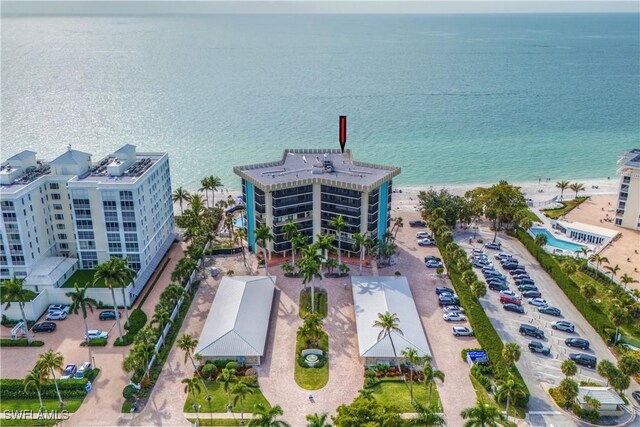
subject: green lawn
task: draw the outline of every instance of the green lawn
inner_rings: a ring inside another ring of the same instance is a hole
[[[557,219],[562,216],[566,214],[572,210],[580,204],[588,199],[590,197],[578,197],[578,198],[568,201],[559,202],[564,205],[562,208],[556,209],[551,209],[543,210],[544,215],[552,219]]]
[[[327,294],[326,290],[319,291],[317,285],[314,294],[314,303],[316,312],[320,314],[324,319],[326,316],[328,311],[328,307]],[[301,292],[300,290],[299,303],[299,314],[302,319],[311,311],[311,292],[309,287],[305,292],[304,288]]]
[[[39,412],[39,402],[37,399],[33,400],[20,399],[18,400],[3,400],[0,404],[0,411],[31,410],[35,412]],[[64,409],[70,413],[76,412],[82,403],[82,399],[66,399]],[[56,399],[43,399],[44,409],[47,411],[60,410],[59,401]]]
[[[525,209],[526,215],[527,218],[533,222],[542,222],[538,216],[532,211],[528,209]]]
[[[316,390],[322,388],[327,384],[329,376],[329,367],[328,361],[321,368],[307,368],[300,366],[297,362],[297,358],[303,349],[307,348],[304,338],[297,338],[296,345],[296,352],[295,354],[296,360],[294,364],[294,379],[299,386],[307,390]],[[319,339],[318,348],[322,350],[327,354],[329,349],[328,344],[328,335],[326,333]]]
[[[473,375],[469,375],[477,397],[489,402],[493,403],[499,407],[503,414],[505,413],[506,409],[506,404],[495,402],[493,398],[486,390],[478,381]],[[516,417],[524,419],[526,415],[524,408],[517,408],[513,406],[515,405],[510,405],[509,413],[510,417]],[[474,405],[470,404],[469,407]]]
[[[63,284],[62,288],[73,288],[76,282],[81,287],[85,286],[90,287],[104,288],[105,286],[104,282],[100,281],[94,285],[93,283],[95,270],[78,270]]]
[[[204,381],[212,397],[211,402],[206,402],[206,394],[204,390],[196,395],[197,404],[201,405],[200,412],[205,413],[213,412],[214,413],[222,413],[226,412],[227,400],[227,396],[222,383],[215,381]],[[268,408],[272,407],[261,392],[256,386],[253,390],[253,394],[244,399],[244,409],[245,413],[252,413],[256,404],[261,403]],[[187,398],[182,411],[189,413],[195,412],[193,408],[193,400],[190,394]],[[240,404],[233,407],[232,412],[236,413],[240,412]],[[231,400],[233,404],[233,394]]]
[[[45,427],[57,425],[57,420],[52,420],[20,419],[16,419],[9,421],[6,420],[0,421],[0,425],[7,426],[17,427],[24,426],[41,426]]]
[[[379,383],[369,388],[373,390],[373,396],[378,402],[384,405],[392,405],[398,408],[401,413],[406,412],[415,412],[415,408],[411,405],[410,398],[410,383],[399,379],[385,378]],[[434,383],[432,390],[431,402],[428,402],[429,394],[428,388],[424,383],[414,382],[413,387],[414,400],[418,403],[426,406],[428,403],[441,407],[437,387]]]
[[[207,414],[201,416],[199,426],[240,426],[239,415],[237,420],[235,419],[213,419],[207,418]],[[196,418],[188,418],[188,421],[193,424],[195,424],[197,420]],[[245,426],[249,422],[245,420]]]

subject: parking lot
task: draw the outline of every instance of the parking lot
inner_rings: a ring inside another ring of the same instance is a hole
[[[488,290],[486,296],[481,299],[482,305],[503,342],[517,342],[521,347],[522,355],[517,365],[531,393],[531,399],[529,405],[531,425],[549,425],[554,424],[573,425],[571,420],[557,413],[557,409],[548,395],[541,386],[556,386],[564,377],[560,368],[561,363],[568,358],[570,353],[583,353],[595,356],[599,361],[608,359],[615,363],[615,359],[601,338],[582,316],[553,280],[541,267],[525,247],[513,238],[501,234],[498,239],[502,244],[501,250],[485,250],[488,257],[498,271],[507,277],[510,290],[520,294],[511,276],[493,256],[500,252],[506,252],[514,256],[527,272],[548,304],[561,310],[562,316],[557,317],[541,313],[523,297],[522,305],[526,311],[522,314],[504,310],[499,298],[500,292]],[[604,385],[607,383],[592,369],[578,365],[577,381],[593,381]],[[522,336],[519,332],[520,324],[529,324],[543,330],[545,337],[541,340],[528,336]],[[564,340],[571,337],[579,337],[588,340],[590,344],[589,351],[568,347]],[[565,320],[575,324],[575,332],[571,333],[552,329],[551,324],[557,320]],[[474,248],[480,249],[482,245],[469,243],[469,235],[461,233],[455,237],[461,247],[470,252]],[[550,355],[529,352],[528,345],[531,340],[541,341],[545,347],[550,347]],[[493,240],[493,233],[488,230],[481,230],[481,237],[486,241]],[[480,268],[474,268],[479,278],[484,279]]]

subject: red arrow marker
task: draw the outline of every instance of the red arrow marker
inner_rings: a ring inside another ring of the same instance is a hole
[[[346,142],[347,125],[346,120],[346,116],[340,116],[339,119],[339,140],[342,153],[344,153],[344,150]]]

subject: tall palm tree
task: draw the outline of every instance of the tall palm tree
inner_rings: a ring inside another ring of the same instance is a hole
[[[620,279],[620,281],[624,286],[626,290],[628,285],[632,283],[637,283],[638,281],[633,278],[625,273],[625,274],[622,275]]]
[[[588,257],[588,252],[589,254],[590,250],[588,247],[584,246],[582,246],[578,252],[583,255],[584,255],[585,259]]]
[[[309,237],[303,234],[299,233],[295,235],[291,241],[292,245],[292,265],[296,266],[295,265],[295,254],[298,250],[299,248],[303,248],[309,244]]]
[[[400,228],[403,228],[403,218],[401,217],[396,217],[393,222],[394,222],[392,229],[394,231],[393,238],[394,242],[396,240],[397,234]]]
[[[296,237],[300,234],[296,224],[293,220],[289,220],[282,228],[285,234],[285,237],[290,241],[291,245],[291,250],[292,258],[291,265],[294,266],[295,264],[295,252],[296,250],[294,241]]]
[[[31,338],[28,332],[28,325],[24,309],[24,305],[28,298],[28,291],[23,287],[24,283],[24,279],[20,279],[14,276],[14,278],[3,283],[3,298],[6,303],[5,309],[8,309],[12,302],[17,302],[19,306],[22,318],[22,328],[25,336],[26,336],[28,344],[31,344]]]
[[[425,383],[429,389],[429,394],[428,400],[430,406],[432,397],[432,390],[436,379],[437,379],[444,383],[445,379],[445,375],[443,371],[436,369],[431,365],[430,360],[428,360],[423,369],[423,372],[425,376]]]
[[[150,322],[150,325],[157,325],[160,334],[167,323],[172,323],[171,318],[170,320],[171,314],[171,310],[168,308],[163,306],[161,307],[156,307],[154,313]]]
[[[189,193],[181,186],[177,188],[176,188],[172,194],[172,201],[175,202],[179,202],[181,217],[183,214],[183,202],[189,200]]]
[[[194,352],[198,344],[198,340],[193,338],[189,333],[184,333],[177,341],[177,347],[185,352],[184,364],[189,359],[193,367],[194,371],[200,379],[203,387],[206,392],[207,400],[210,400],[211,398],[209,391],[205,384],[200,372],[197,368],[193,356]]]
[[[586,190],[583,184],[579,183],[575,182],[577,183],[572,183],[569,187],[571,190],[575,192],[575,198],[579,197],[578,196],[578,192]]]
[[[388,336],[392,347],[394,358],[398,364],[398,368],[400,371],[401,365],[397,359],[397,355],[395,345],[392,338],[392,333],[400,334],[402,337],[403,333],[399,326],[399,321],[398,317],[396,313],[392,313],[388,312],[382,313],[378,313],[378,319],[374,322],[373,326],[380,329],[378,337],[378,342]]]
[[[210,176],[209,179],[209,186],[212,192],[212,204],[214,204],[215,200],[215,192],[219,190],[218,189],[222,187],[222,182],[220,178],[216,176]]]
[[[241,410],[241,424],[244,425],[244,409],[243,402],[244,404],[244,399],[253,393],[253,389],[244,383],[237,383],[233,388],[231,392],[234,396],[234,405],[236,405],[239,401]]]
[[[366,246],[366,235],[362,233],[354,233],[352,236],[354,240],[353,249],[359,248],[359,274],[362,275],[363,259],[364,261]]]
[[[201,393],[200,385],[196,378],[184,378],[181,383],[185,384],[184,391],[187,394],[191,394],[193,403],[193,407],[196,411],[197,424],[200,425],[199,416],[199,406],[196,397],[196,393]]]
[[[336,230],[336,235],[338,239],[338,263],[342,265],[341,258],[341,241],[342,229],[346,226],[343,215],[338,215],[330,221],[329,225]]]
[[[562,202],[563,198],[563,194],[566,189],[570,187],[568,186],[570,185],[569,181],[563,180],[556,182],[556,188],[558,188],[561,190],[561,194],[560,199]]]
[[[614,280],[620,268],[618,264],[614,265],[616,266],[605,266],[604,269],[608,271],[611,275],[611,279]]]
[[[94,274],[94,284],[103,281],[106,287],[110,289],[112,297],[118,330],[120,339],[122,339],[122,331],[118,309],[115,297],[115,287],[121,287],[122,291],[123,301],[127,324],[129,318],[126,298],[125,293],[125,288],[136,275],[135,271],[128,267],[126,259],[120,259],[112,256],[111,259],[99,265]]]
[[[335,235],[331,234],[327,234],[323,235],[317,234],[316,237],[316,242],[314,243],[316,250],[320,250],[323,258],[323,262],[327,260],[329,253],[334,251],[333,240],[335,239]]]
[[[53,380],[57,395],[61,406],[63,406],[63,402],[57,383],[55,372],[63,372],[64,360],[63,355],[59,352],[55,352],[50,349],[48,351],[40,355],[36,363],[36,368],[40,369],[44,375],[48,378],[50,373]]]
[[[303,257],[300,262],[300,269],[305,287],[307,283],[311,282],[311,313],[315,312],[315,277],[322,278],[320,273],[321,269],[320,258],[314,245],[312,245],[303,250]]]
[[[27,393],[32,390],[35,390],[37,393],[40,406],[40,412],[44,407],[42,397],[42,393],[41,393],[43,385],[45,385],[47,381],[47,377],[41,368],[36,367],[29,371],[25,377],[23,381],[24,387],[24,392]]]
[[[210,182],[210,177],[206,177],[201,180],[201,187],[198,191],[204,191],[206,202],[207,208],[210,208],[208,196],[208,192],[211,188]]]
[[[506,362],[510,364],[519,360],[521,355],[521,350],[519,344],[513,342],[505,344],[502,350],[502,355]]]
[[[228,403],[227,405],[228,411],[231,407],[231,385],[239,381],[236,375],[236,370],[232,368],[223,368],[216,381],[223,383],[223,386],[228,398]]]
[[[246,268],[247,266],[245,251],[245,247],[244,242],[247,241],[247,232],[245,228],[241,228],[237,230],[236,235],[237,239],[238,239],[242,249],[243,262],[245,266]]]
[[[283,415],[283,411],[281,407],[277,405],[269,409],[265,407],[261,402],[255,405],[254,413],[254,417],[249,422],[248,427],[290,427],[290,424],[280,420],[276,420],[276,417]]]
[[[92,351],[88,341],[88,327],[86,319],[87,319],[87,308],[93,313],[93,308],[97,306],[97,302],[93,299],[86,296],[87,287],[80,288],[77,283],[74,283],[74,292],[69,292],[64,295],[71,298],[71,302],[70,311],[75,314],[78,314],[78,310],[82,312],[83,320],[85,331],[85,342],[88,349],[89,357],[88,361],[92,361]]]
[[[596,253],[589,258],[589,260],[596,263],[596,268],[599,272],[600,270],[600,265],[603,263],[608,264],[609,262],[608,258]]]
[[[506,419],[508,423],[509,417],[510,402],[518,400],[516,399],[521,398],[526,397],[526,391],[523,384],[514,380],[514,379],[511,375],[504,381],[500,383],[496,393],[496,399],[500,401],[506,400]]]
[[[315,414],[310,414],[306,416],[307,423],[307,427],[332,427],[328,422],[329,421],[329,417],[328,413],[324,413],[320,414],[314,413]]]
[[[413,375],[414,369],[416,364],[420,363],[421,359],[418,354],[416,348],[408,347],[401,353],[404,358],[409,362],[410,368],[410,400],[411,404],[415,403],[414,399],[413,388]]]
[[[267,241],[274,241],[274,236],[271,231],[271,228],[265,224],[261,224],[260,226],[256,228],[255,233],[256,240],[262,249],[263,250],[265,265],[265,273],[268,277],[268,254]]]
[[[418,415],[410,421],[411,424],[416,426],[431,427],[439,427],[444,425],[445,421],[443,417],[439,414],[434,411],[431,406],[425,406],[415,403],[414,406]]]
[[[496,427],[499,425],[503,426],[507,425],[499,409],[495,406],[487,403],[482,399],[478,399],[476,405],[476,406],[463,410],[460,415],[461,415],[463,419],[468,420],[464,423],[464,427]]]

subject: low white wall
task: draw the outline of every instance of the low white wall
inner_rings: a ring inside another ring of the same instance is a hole
[[[24,313],[28,321],[35,321],[45,312],[49,304],[49,301],[45,291],[41,291],[32,301],[24,303]],[[4,315],[7,319],[14,320],[21,320],[22,316],[18,302],[12,302],[7,310],[4,302],[0,307],[0,316]]]

